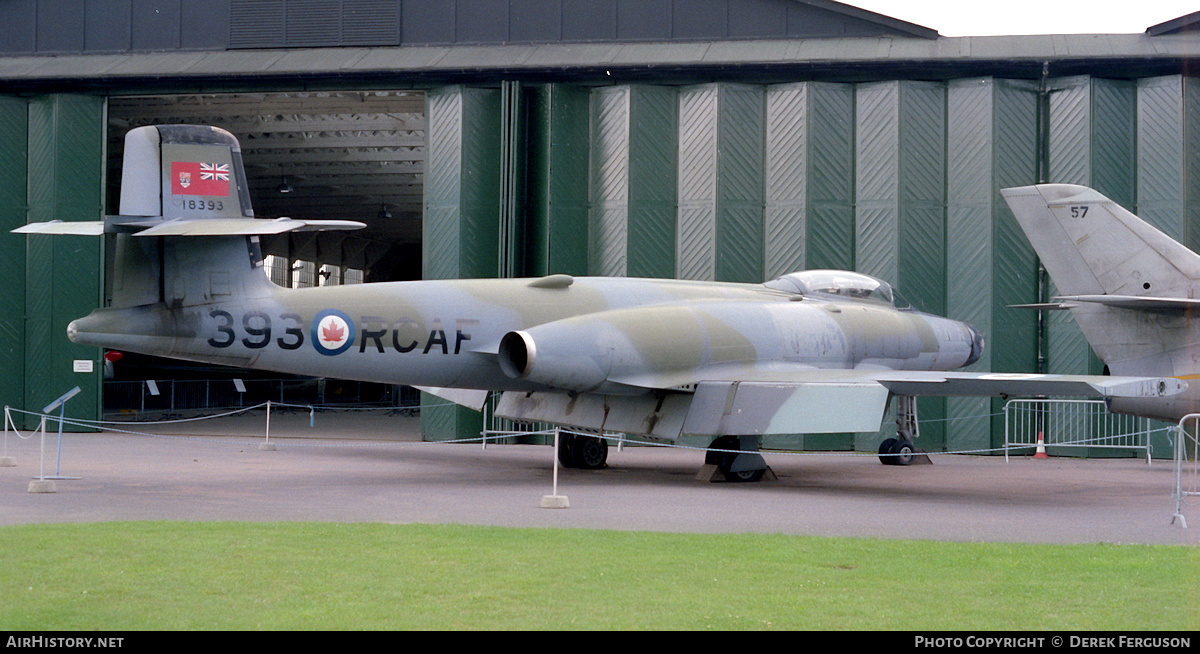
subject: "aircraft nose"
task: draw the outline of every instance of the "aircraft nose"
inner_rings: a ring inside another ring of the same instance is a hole
[[[970,365],[978,361],[982,356],[984,348],[984,340],[982,334],[972,326],[967,325],[965,326],[969,333],[971,338],[971,350],[969,358],[964,365]]]

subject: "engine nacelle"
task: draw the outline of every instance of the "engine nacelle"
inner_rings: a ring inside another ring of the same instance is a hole
[[[733,302],[697,302],[613,310],[546,323],[506,334],[498,346],[499,365],[506,376],[557,389],[581,392],[629,393],[648,388],[669,388],[696,383],[699,379],[740,378],[755,372],[769,375],[779,367],[852,369],[861,365],[908,370],[951,370],[976,361],[984,349],[981,335],[965,323],[867,303],[783,302],[768,304]]]
[[[736,350],[737,357],[754,358],[754,349],[749,347],[746,338],[731,328],[706,325],[704,315],[686,306],[675,305],[617,310],[557,321],[506,334],[500,342],[498,353],[500,369],[508,376],[559,389],[584,392],[628,393],[642,384],[651,383],[656,387],[670,386],[677,375],[690,378],[696,369],[711,362],[714,342],[734,341],[735,345],[723,347],[722,351]]]

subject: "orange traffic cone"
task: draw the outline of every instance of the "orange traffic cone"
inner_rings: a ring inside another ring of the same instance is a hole
[[[1049,458],[1047,454],[1044,446],[1044,442],[1043,433],[1039,432],[1037,441],[1037,445],[1036,452],[1033,458],[1036,459],[1044,459]]]

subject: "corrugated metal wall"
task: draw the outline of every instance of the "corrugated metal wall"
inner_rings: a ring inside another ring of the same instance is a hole
[[[764,188],[764,278],[770,278],[802,269],[849,269],[854,267],[854,88],[851,84],[803,83],[767,86],[766,93]]]
[[[678,110],[676,89],[667,87],[634,85],[601,88],[591,92],[591,116],[589,255],[589,273],[597,275],[672,278],[675,274],[677,147]]]
[[[3,405],[25,408],[25,262],[26,244],[24,239],[7,233],[27,223],[27,167],[28,101],[22,98],[0,97],[0,236],[0,257],[9,263],[13,274],[0,285],[0,306],[8,307],[0,316],[0,329],[8,336],[5,347],[0,347],[0,370],[5,371],[0,377],[0,401]]]
[[[1120,204],[1136,212],[1135,181],[1135,88],[1133,82],[1074,77],[1052,81],[1049,99],[1050,116],[1048,179],[1055,182],[1090,185]],[[1067,312],[1050,312],[1046,345],[1048,371],[1057,373],[1082,372],[1101,373],[1103,368]],[[1056,292],[1051,284],[1051,296]]]
[[[1038,268],[1035,254],[998,192],[1002,188],[1031,183],[1037,176],[1038,95],[1036,86],[1028,83],[989,79],[965,79],[949,83],[947,97],[947,314],[970,323],[983,333],[988,343],[984,358],[972,366],[971,370],[1035,371],[1037,366],[1037,313],[1008,306],[1031,301],[1038,295]],[[983,398],[952,398],[948,400],[947,449],[954,451],[995,447],[1002,439],[1002,401]]]
[[[535,120],[530,121],[530,229],[538,251],[527,273],[580,273],[758,282],[800,268],[851,268],[887,279],[919,308],[969,321],[984,333],[989,347],[977,370],[1101,373],[1101,367],[1067,313],[1049,311],[1040,336],[1037,313],[1008,306],[1040,300],[1037,258],[998,193],[1001,188],[1038,182],[1039,161],[1045,165],[1046,181],[1090,184],[1196,248],[1200,243],[1200,85],[1181,76],[1116,81],[1084,76],[1047,80],[1044,94],[1036,82],[975,78],[938,83],[899,80],[866,84],[804,83],[768,85],[717,83],[680,87],[627,85],[592,88],[585,113],[581,89],[555,87],[534,93]],[[1000,400],[957,399],[921,401],[922,447],[933,450],[975,450],[994,447],[1003,438]],[[883,434],[782,437],[767,445],[816,449],[873,448]],[[436,149],[431,139],[429,187],[436,190],[439,169],[454,177],[453,167],[435,166]],[[588,252],[585,272],[578,257],[555,257],[554,233],[565,252]],[[578,181],[582,157],[587,157],[587,200],[581,198]],[[430,230],[426,253],[446,247]],[[440,122],[434,116],[437,91],[431,94],[431,138]],[[436,207],[430,203],[425,221],[437,221]],[[578,151],[586,130],[586,154]],[[586,227],[579,220],[586,203]]]
[[[1039,366],[1036,315],[1009,309],[1008,304],[1038,301],[1036,262],[996,190],[1037,181],[1038,160],[1045,160],[1047,181],[1091,184],[1195,248],[1200,244],[1200,87],[1188,77],[1172,76],[1131,81],[1078,77],[1049,80],[1041,106],[1036,85],[985,78],[937,83],[898,81],[864,84],[807,83],[764,85],[716,83],[685,87],[630,85],[584,89],[567,86],[525,87],[527,142],[525,174],[525,275],[558,272],[759,281],[796,268],[846,267],[885,277],[922,308],[974,322],[988,337],[988,355],[977,367],[1026,372]],[[504,138],[500,90],[455,86],[430,90],[424,262],[426,277],[491,276],[498,270],[499,147]],[[0,101],[0,216],[10,223],[49,219],[91,219],[102,213],[103,98],[64,95]],[[12,371],[0,389],[15,404],[40,405],[76,384],[71,361],[100,354],[75,351],[60,335],[67,320],[86,313],[100,295],[98,284],[59,277],[86,256],[100,269],[101,250],[69,239],[9,238],[10,260],[27,261],[24,285],[8,285],[9,306],[25,306],[24,323],[10,326],[19,344],[5,351]],[[989,448],[998,438],[993,402],[956,399],[946,407],[921,405],[926,448]],[[1048,314],[1043,355],[1050,372],[1101,372],[1098,363],[1066,313]],[[446,437],[473,432],[477,419],[456,411],[429,410],[426,431]],[[805,447],[849,447],[847,436],[802,441]],[[90,403],[75,400],[81,416],[98,413],[99,390]],[[879,435],[855,436],[855,446],[867,450]],[[1043,136],[1037,130],[1043,108],[1048,119]]]
[[[855,269],[889,279],[920,308],[973,322],[987,335],[990,350],[977,369],[1030,372],[1039,366],[1038,314],[1008,305],[1039,300],[1037,259],[998,194],[1000,188],[1037,182],[1039,159],[1046,160],[1048,181],[1090,184],[1196,246],[1200,236],[1200,150],[1197,146],[1200,90],[1193,81],[1175,76],[1130,82],[1081,77],[1051,80],[1043,97],[1035,83],[981,78],[938,83],[900,81],[866,84],[801,83],[759,86],[718,83],[673,89],[637,85],[599,88],[591,92],[589,273],[611,275],[647,274],[698,279],[760,281],[795,269],[826,267]],[[921,403],[925,447],[950,450],[990,448],[1000,439],[999,401],[956,399],[944,409],[938,401]],[[1049,315],[1044,344],[1045,367],[1052,372],[1101,372],[1068,314]],[[651,180],[646,189],[675,188],[674,207],[663,196],[634,194],[632,187]],[[632,257],[647,261],[672,261],[672,269],[632,270]],[[633,239],[635,210],[655,219]],[[805,441],[806,446],[843,447],[837,436]],[[878,435],[860,435],[855,446],[868,450]],[[1049,123],[1038,133],[1043,107]],[[666,243],[674,243],[669,258],[660,251]]]
[[[453,86],[430,90],[426,95],[427,133],[428,144],[424,188],[423,251],[422,266],[424,279],[482,278],[496,277],[499,266],[497,241],[500,226],[501,188],[501,94],[499,90]],[[479,413],[446,402],[436,397],[422,394],[422,431],[428,441],[478,437],[483,420]]]
[[[580,181],[588,179],[589,94],[586,89],[563,85],[550,85],[533,89],[530,101],[528,175],[528,211],[526,264],[524,274],[538,276],[554,273],[586,275],[588,267],[588,186]]]
[[[679,96],[679,157],[676,268],[676,278],[758,283],[763,279],[763,240],[764,89],[759,86],[732,84],[709,84],[681,89]]]
[[[72,344],[65,338],[67,323],[94,310],[102,301],[103,241],[92,237],[10,236],[6,238],[25,241],[27,251],[25,271],[24,408],[38,410],[77,385],[84,391],[67,405],[67,416],[94,420],[100,416],[102,372],[99,349]],[[27,141],[27,222],[97,220],[104,215],[104,99],[95,96],[55,95],[36,97],[29,101]],[[75,372],[75,361],[91,361],[92,372]]]
[[[893,283],[918,308],[932,313],[945,314],[946,255],[945,246],[945,144],[946,88],[943,84],[898,81],[862,85],[857,88],[856,145],[856,269]],[[940,449],[944,438],[945,401],[939,398],[922,398],[919,403],[922,446],[927,449]],[[869,449],[885,436],[879,435],[860,435],[855,448]],[[884,433],[895,432],[890,424],[885,426]]]

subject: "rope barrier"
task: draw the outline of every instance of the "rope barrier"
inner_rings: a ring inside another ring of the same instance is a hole
[[[300,405],[269,401],[258,404],[207,416],[156,421],[137,421],[137,425],[163,425],[191,423],[228,417],[270,407],[283,407],[327,411],[394,410],[402,407],[348,407],[336,405]],[[373,441],[355,443],[353,447],[428,446],[485,442],[499,438],[523,438],[537,436],[554,436],[554,429],[494,432],[476,437],[430,441]],[[114,421],[61,418],[64,425],[87,428],[128,435],[209,441],[205,436],[172,435],[120,428],[115,425],[129,425],[129,421]],[[702,452],[739,453],[743,451],[629,438],[625,436],[605,435],[563,428],[562,432],[599,437],[624,445],[667,448]],[[865,457],[894,456],[870,451],[801,451],[774,449],[759,449],[762,455],[798,457]],[[927,455],[977,455],[998,453],[1013,449],[1031,449],[1034,445],[920,452]],[[342,447],[349,446],[344,439],[335,443],[315,443],[310,439],[288,439],[289,446],[310,447]],[[980,415],[923,419],[924,423],[945,422],[975,419],[988,419],[1001,415],[1001,411]],[[1103,446],[1102,441],[1123,436],[1106,435],[1095,438],[1071,441],[1055,444],[1088,445]],[[8,411],[58,421],[59,416],[6,407],[6,421],[11,422]],[[457,406],[451,402],[425,404],[422,408]],[[212,438],[210,442],[229,442],[231,436]],[[239,438],[257,441],[262,439],[243,436]],[[24,440],[28,440],[35,432],[26,437],[16,433]],[[1150,432],[1170,431],[1170,427]]]

